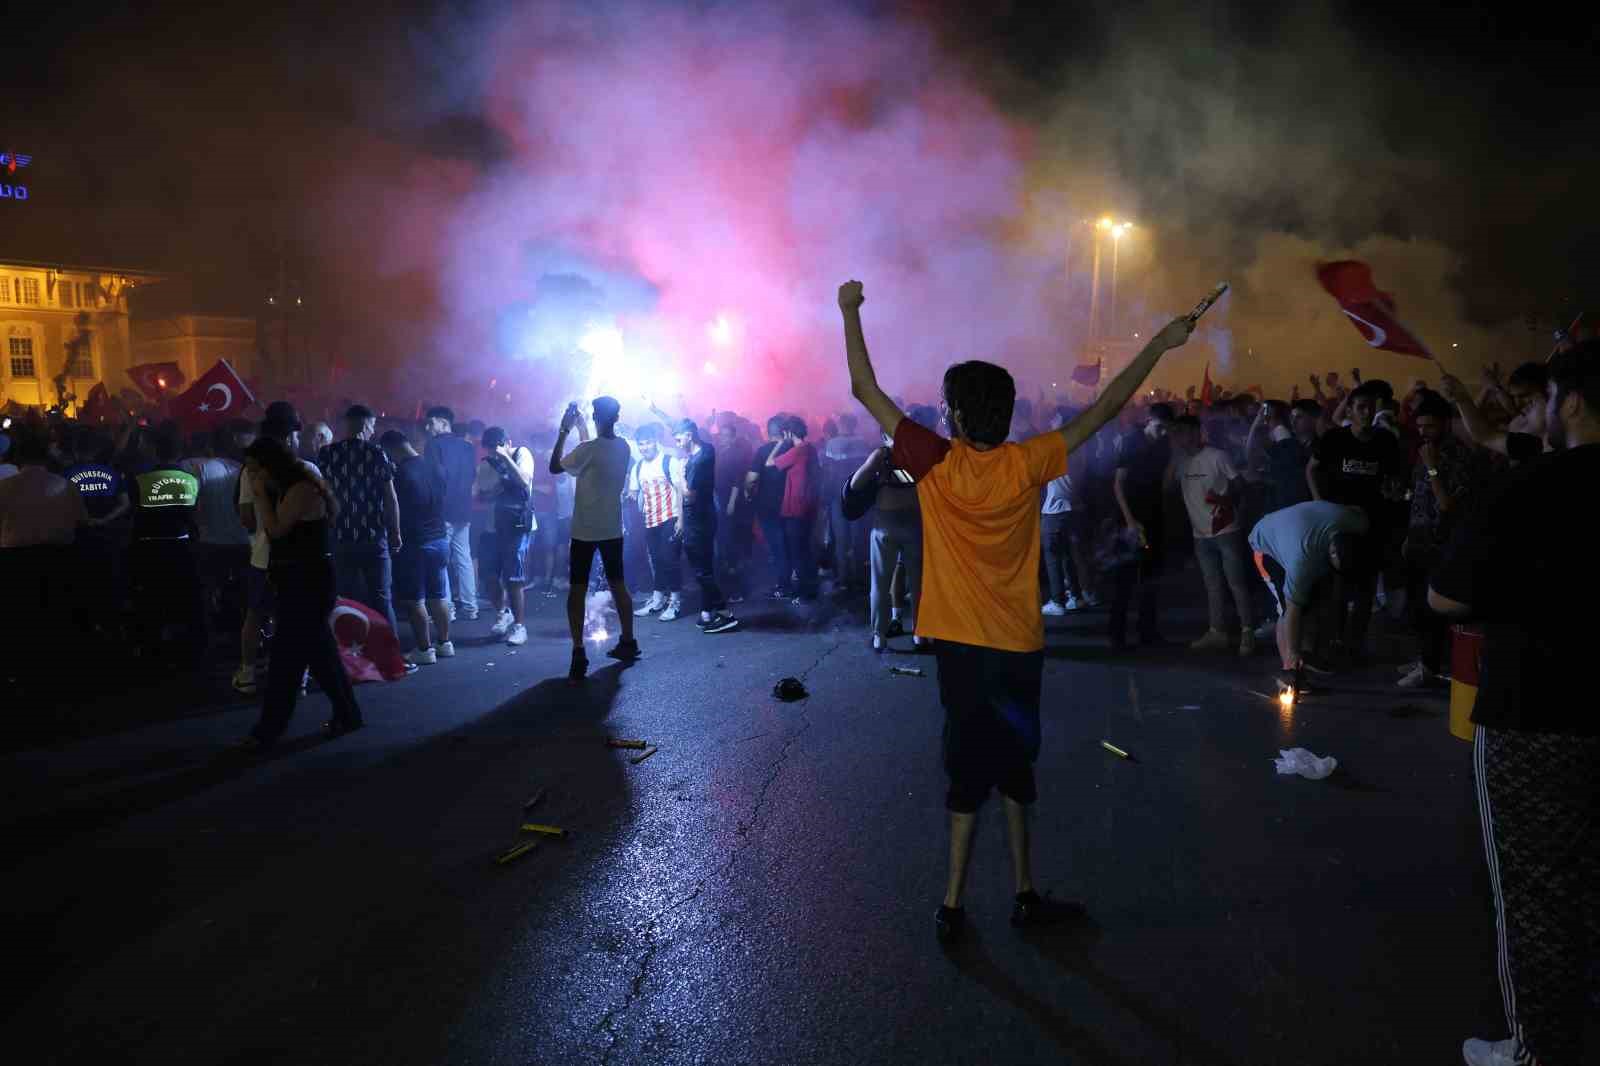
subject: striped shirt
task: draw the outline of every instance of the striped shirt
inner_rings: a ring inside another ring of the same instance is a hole
[[[630,495],[636,495],[646,526],[651,528],[678,518],[680,514],[680,502],[679,491],[670,478],[674,475],[681,477],[681,466],[673,464],[666,452],[659,452],[652,460],[640,459],[634,466],[630,476],[628,490]]]

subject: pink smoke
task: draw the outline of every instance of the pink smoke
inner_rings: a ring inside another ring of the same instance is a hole
[[[656,397],[699,413],[715,405],[759,417],[780,406],[822,412],[849,407],[834,290],[840,281],[857,276],[866,283],[868,337],[888,389],[930,396],[945,365],[959,358],[992,358],[1045,382],[1070,365],[1077,324],[1064,308],[1060,256],[1020,242],[1028,137],[994,108],[922,27],[901,21],[791,8],[690,13],[637,4],[582,13],[541,6],[503,15],[484,38],[484,114],[510,151],[491,168],[395,157],[379,197],[351,185],[342,222],[357,247],[409,293],[403,331],[419,349],[416,369],[473,389],[480,379],[516,380],[541,420],[577,394],[586,378],[583,360],[522,346],[501,327],[510,308],[541,306],[540,264],[558,261],[609,296],[626,289],[629,298],[593,314],[616,322],[639,359],[639,379],[668,368],[681,396]],[[721,316],[731,324],[720,347],[707,328]],[[627,407],[655,389],[640,379],[638,396],[619,396]]]

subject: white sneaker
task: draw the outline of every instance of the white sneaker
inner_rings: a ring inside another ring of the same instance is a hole
[[[658,617],[661,622],[672,622],[679,618],[682,612],[681,596],[675,593],[670,596],[665,608]]]
[[[634,611],[635,617],[643,617],[661,611],[668,603],[659,591],[653,591],[648,601]]]
[[[1414,689],[1430,687],[1434,686],[1438,682],[1438,678],[1418,662],[1414,668],[1397,682],[1398,686],[1403,689]]]
[[[507,644],[511,646],[520,646],[527,643],[528,637],[525,626],[519,623],[511,626],[507,632],[505,639]]]
[[[1066,599],[1064,604],[1064,608],[1067,613],[1071,613],[1079,611],[1083,609],[1085,605],[1076,595],[1069,594]]]
[[[437,656],[433,647],[415,650],[406,657],[406,661],[415,665],[433,665],[437,663]]]
[[[447,615],[450,621],[456,621],[457,615],[457,610],[455,604],[452,602],[447,602]]]
[[[490,630],[490,637],[497,639],[504,638],[515,623],[513,615],[509,608],[502,608],[497,620]]]
[[[1226,634],[1219,630],[1211,629],[1202,637],[1190,645],[1191,650],[1201,651],[1220,650],[1228,648],[1231,642]]]
[[[1048,601],[1041,608],[1041,613],[1045,616],[1056,617],[1063,616],[1067,613],[1067,609],[1061,604],[1054,601]]]
[[[1518,1066],[1518,1047],[1514,1037],[1496,1042],[1491,1042],[1478,1039],[1469,1039],[1464,1042],[1462,1050],[1463,1059],[1467,1066]]]
[[[435,650],[438,658],[452,658],[456,654],[453,642],[449,641],[441,641],[435,645]]]

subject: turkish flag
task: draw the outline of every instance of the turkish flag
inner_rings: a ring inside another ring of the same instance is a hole
[[[1074,383],[1092,388],[1097,386],[1100,382],[1102,371],[1102,362],[1098,361],[1093,364],[1078,364],[1071,373],[1071,379]]]
[[[97,383],[92,388],[86,400],[79,410],[78,415],[80,421],[87,424],[98,424],[121,421],[119,408],[112,399],[103,383]]]
[[[1392,296],[1377,289],[1369,265],[1358,261],[1321,262],[1316,269],[1317,277],[1324,289],[1338,301],[1342,311],[1351,321],[1369,346],[1400,354],[1432,359],[1432,355],[1425,345],[1396,318],[1397,309]]]
[[[178,365],[172,362],[131,365],[126,372],[138,389],[153,401],[159,403],[175,390],[183,385],[186,379]]]
[[[346,673],[353,683],[398,679],[406,675],[406,665],[397,636],[385,617],[366,605],[349,598],[338,598],[329,619]]]
[[[1202,406],[1207,407],[1212,405],[1215,389],[1209,375],[1209,362],[1206,362],[1203,374],[1203,379],[1199,395]]]
[[[248,386],[226,360],[219,360],[212,368],[198,378],[194,384],[172,402],[172,415],[183,427],[186,433],[210,432],[226,421],[242,417],[243,410],[254,404],[254,398]]]

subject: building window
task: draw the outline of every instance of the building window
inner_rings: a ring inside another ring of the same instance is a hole
[[[0,276],[0,303],[11,303],[11,278],[4,276]]]
[[[70,309],[76,307],[74,283],[60,280],[57,284],[58,296],[61,307]]]
[[[96,287],[93,283],[80,283],[78,287],[78,305],[83,308],[94,308],[98,306],[98,293]]]
[[[80,332],[76,340],[69,348],[69,359],[66,371],[70,377],[77,379],[93,379],[97,378],[93,353],[93,336],[88,330]]]
[[[16,290],[16,302],[20,304],[37,306],[40,302],[40,290],[38,278],[16,278],[15,282]]]
[[[8,340],[8,351],[11,376],[17,379],[36,379],[33,338],[31,333],[25,334],[13,328]]]

